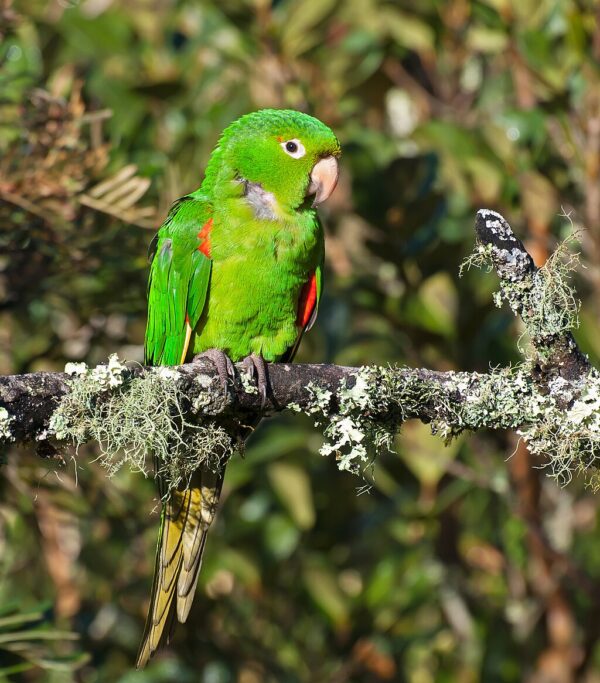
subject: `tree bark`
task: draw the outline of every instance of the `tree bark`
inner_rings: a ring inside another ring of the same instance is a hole
[[[492,265],[500,279],[500,295],[522,320],[531,340],[534,355],[522,368],[488,373],[444,372],[403,367],[389,368],[359,368],[330,365],[275,364],[269,365],[269,392],[264,407],[258,392],[238,378],[225,392],[212,363],[205,359],[170,368],[172,379],[187,398],[190,406],[202,399],[202,414],[226,422],[234,417],[241,422],[290,407],[314,414],[318,402],[321,420],[344,413],[349,390],[361,382],[370,384],[364,402],[365,417],[371,420],[398,424],[407,419],[415,418],[432,425],[432,429],[448,437],[465,430],[516,428],[534,423],[539,417],[539,402],[547,400],[557,409],[568,411],[595,377],[587,359],[579,350],[569,328],[571,312],[560,309],[563,301],[575,301],[562,282],[558,287],[558,295],[549,285],[551,274],[536,268],[530,256],[505,219],[493,210],[479,210],[475,227],[477,241],[476,257]],[[72,389],[74,379],[65,373],[34,373],[26,375],[0,377],[0,442],[44,441],[52,435],[51,419],[57,408]],[[131,377],[140,377],[157,370],[129,364],[125,373]],[[98,402],[107,393],[98,391]]]

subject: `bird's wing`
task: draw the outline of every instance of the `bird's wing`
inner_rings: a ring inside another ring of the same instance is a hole
[[[324,253],[317,268],[310,275],[307,281],[301,289],[298,304],[297,322],[299,331],[298,336],[294,344],[280,360],[283,362],[291,362],[295,356],[305,332],[309,331],[315,323],[318,313],[318,309],[323,287],[323,267]]]
[[[145,347],[146,363],[153,365],[172,365],[184,362],[188,351],[191,334],[202,314],[208,297],[211,271],[210,248],[210,231],[212,227],[209,206],[192,198],[184,198],[175,205],[151,246],[152,260],[148,294],[149,308]],[[163,503],[150,606],[137,661],[137,668],[143,667],[158,648],[169,640],[176,616],[181,623],[186,620],[193,600],[208,529],[214,517],[223,481],[224,470],[216,473],[202,466],[183,487],[167,492],[163,481],[159,477],[159,488]]]
[[[212,263],[210,256],[210,230],[212,226],[209,207],[206,203],[186,197],[175,204],[151,245],[151,267],[148,288],[148,317],[145,341],[145,361],[151,365],[176,365],[184,362],[188,351],[191,332],[195,327],[207,302]]]

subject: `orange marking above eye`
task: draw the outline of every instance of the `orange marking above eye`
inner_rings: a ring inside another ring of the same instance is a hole
[[[309,280],[302,288],[300,294],[298,310],[297,323],[302,328],[306,327],[310,319],[316,304],[317,296],[317,283],[316,274],[313,272]]]
[[[279,135],[278,137],[277,135],[277,141],[280,143],[284,141],[284,140],[283,136]]]
[[[211,244],[210,235],[213,225],[213,219],[211,216],[206,222],[198,233],[198,239],[200,240],[200,244],[197,248],[200,252],[204,254],[207,258],[211,258]]]

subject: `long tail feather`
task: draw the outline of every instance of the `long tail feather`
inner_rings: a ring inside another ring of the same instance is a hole
[[[159,647],[169,642],[175,622],[175,615],[180,623],[184,623],[188,617],[195,592],[208,529],[214,518],[223,482],[224,470],[216,474],[206,469],[200,469],[194,475],[188,488],[172,491],[168,501],[163,504],[159,537],[156,555],[151,601],[136,666],[141,669]]]

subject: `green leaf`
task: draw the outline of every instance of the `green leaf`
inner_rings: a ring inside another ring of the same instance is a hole
[[[281,503],[286,509],[298,527],[303,530],[311,528],[315,521],[315,513],[311,490],[310,479],[304,468],[291,463],[277,462],[270,465],[268,469],[268,475],[272,486]]]
[[[455,325],[458,306],[458,299],[454,283],[448,274],[441,272],[430,277],[421,285],[417,297],[410,298],[407,304],[406,319],[419,325],[425,329],[447,336],[455,335]]]
[[[0,633],[0,644],[16,642],[44,640],[78,640],[80,635],[68,631],[32,629],[33,630],[11,632],[7,633]]]
[[[392,38],[405,48],[417,51],[431,50],[434,44],[435,35],[433,29],[426,22],[419,19],[415,15],[393,9],[388,11],[381,11],[380,15],[382,28],[387,31]]]
[[[24,614],[18,614],[0,618],[0,630],[11,626],[11,627],[28,623],[34,621],[38,621],[44,618],[44,611],[36,611]]]
[[[336,4],[337,0],[304,0],[300,2],[293,2],[288,5],[290,9],[282,16],[281,35],[281,42],[288,57],[296,57],[304,53],[319,43],[321,39],[320,34],[314,30],[327,16]]]
[[[11,674],[20,673],[29,670],[36,665],[28,662],[24,662],[22,663],[7,667],[0,667],[0,676],[7,676]]]
[[[278,559],[284,559],[290,556],[296,548],[300,539],[300,533],[297,527],[287,516],[281,515],[272,515],[268,520],[265,526],[264,533],[265,544],[272,555]]]
[[[365,595],[368,604],[373,607],[387,601],[394,585],[395,577],[395,562],[390,558],[384,558],[376,565],[375,569],[370,577],[366,588]]]
[[[468,47],[472,50],[490,54],[499,53],[503,51],[507,48],[509,39],[508,35],[503,31],[490,29],[483,26],[473,26],[468,31],[466,40]]]
[[[304,583],[308,592],[315,603],[324,613],[333,624],[339,627],[343,626],[349,622],[349,612],[347,599],[341,590],[334,575],[330,570],[323,566],[314,564],[305,567],[303,574]]]

